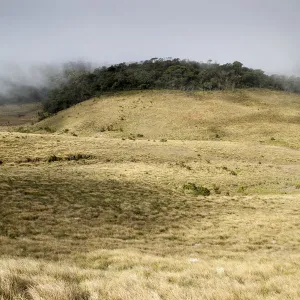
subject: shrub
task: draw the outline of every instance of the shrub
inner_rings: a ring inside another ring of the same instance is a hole
[[[108,130],[106,131],[114,131],[114,127],[111,123],[110,125],[108,125],[106,129]]]
[[[31,131],[27,128],[25,128],[21,126],[22,127],[17,128],[17,131],[21,133],[28,133]]]
[[[51,115],[51,114],[45,111],[43,112],[38,112],[38,121],[41,121],[45,119]]]
[[[77,161],[83,159],[92,159],[93,157],[93,156],[86,154],[69,154],[66,158],[66,160],[70,161],[73,160]]]
[[[182,161],[178,163],[175,164],[178,165],[183,168],[186,168],[188,170],[192,170],[192,167],[186,164],[184,164],[186,163]]]
[[[17,162],[20,163],[29,163],[33,162],[31,163],[39,162],[41,159],[38,157],[30,158],[32,157],[27,157],[23,159]]]
[[[51,128],[48,126],[44,127],[41,127],[38,129],[43,130],[50,133],[54,133],[55,131],[55,129]]]
[[[199,186],[194,183],[188,183],[183,186],[184,191],[186,191],[193,194],[197,196],[200,195],[205,196],[209,196],[210,194],[210,190],[208,188],[201,186]]]
[[[246,189],[246,187],[244,186],[239,186],[237,192],[240,193],[244,193]]]
[[[221,192],[220,187],[215,184],[213,184],[213,187],[215,194],[221,194]]]
[[[136,138],[134,134],[130,133],[129,137],[128,138],[128,139],[133,140],[137,139]]]
[[[51,162],[60,161],[61,159],[62,158],[55,156],[57,155],[52,155],[48,157],[47,161],[50,163]]]

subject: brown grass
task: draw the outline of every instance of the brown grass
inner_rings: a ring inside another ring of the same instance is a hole
[[[189,94],[149,92],[129,95],[127,101],[118,99],[124,95],[112,97],[109,109],[113,110],[119,100],[129,106],[123,133],[112,130],[96,133],[90,123],[82,125],[89,120],[106,126],[104,121],[94,115],[105,116],[103,103],[110,99],[91,100],[26,129],[55,128],[55,133],[0,132],[0,276],[0,299],[58,299],[286,299],[300,299],[299,279],[300,211],[300,156],[293,130],[300,127],[296,122],[291,122],[291,115],[298,112],[297,96],[272,92],[242,91],[238,93]],[[179,97],[184,101],[190,101],[195,114],[197,104],[209,107],[217,115],[228,105],[246,111],[238,117],[238,110],[213,122],[213,113],[206,111],[203,122],[217,132],[229,132],[228,127],[235,125],[234,134],[208,140],[198,140],[202,137],[191,127],[180,127],[193,121],[185,115],[184,105],[180,104]],[[140,125],[150,121],[145,110],[143,119],[132,105],[135,97],[141,97],[144,103],[152,101],[153,126]],[[189,182],[208,188],[212,194],[207,197],[186,193],[183,187]],[[256,107],[273,102],[272,114],[249,114]],[[171,104],[174,116],[182,115],[179,123],[159,119],[163,114],[167,120]],[[280,123],[275,139],[266,140],[270,133]],[[72,112],[69,123],[60,123],[61,117]],[[252,123],[250,138],[245,134],[246,124]],[[80,107],[85,109],[76,124],[76,112]],[[121,139],[130,132],[136,135],[131,139]],[[167,121],[171,128],[157,129]],[[260,124],[260,118],[267,122],[269,127]],[[167,140],[148,140],[148,136]],[[285,100],[287,109],[280,115]],[[223,126],[216,131],[217,121]],[[288,128],[292,135],[284,136]],[[182,139],[169,139],[182,135]],[[115,117],[110,115],[108,124]],[[258,141],[263,136],[265,143]]]

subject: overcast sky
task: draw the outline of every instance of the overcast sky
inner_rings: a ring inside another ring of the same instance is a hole
[[[249,67],[259,68],[272,73],[300,74],[300,0],[294,0],[146,0],[0,0],[0,65],[14,63],[22,65],[36,63],[50,63],[81,59],[98,63],[110,63],[145,60],[154,57],[175,57],[201,61],[210,59],[223,63],[239,60]]]

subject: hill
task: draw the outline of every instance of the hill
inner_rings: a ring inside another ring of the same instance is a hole
[[[267,75],[263,70],[248,68],[238,61],[222,64],[213,61],[201,62],[169,58],[153,58],[149,60],[129,63],[125,62],[109,66],[103,66],[93,69],[92,64],[84,62],[71,62],[56,66],[41,66],[39,70],[38,82],[32,80],[28,74],[24,77],[23,82],[16,81],[12,78],[0,78],[3,88],[0,92],[0,103],[24,103],[37,102],[42,103],[45,117],[91,98],[102,96],[109,93],[138,90],[161,90],[200,91],[224,91],[246,88],[263,88],[291,92],[300,93],[300,78],[293,76]],[[38,74],[32,74],[33,79]]]
[[[205,299],[209,300],[266,299],[298,299],[300,295],[299,235],[300,187],[299,116],[300,108],[299,95],[276,91],[248,89],[231,91],[197,92],[161,91],[124,92],[114,95],[91,99],[71,107],[35,124],[1,128],[0,137],[0,299],[50,300],[135,299]]]
[[[34,129],[47,128],[58,133],[67,132],[85,136],[103,136],[123,138],[134,138],[138,137],[143,139],[206,140],[248,141],[285,145],[291,147],[300,147],[298,135],[300,128],[300,95],[283,92],[258,89],[247,90],[202,92],[157,91],[124,92],[116,95],[91,99],[56,114],[35,125]]]
[[[268,76],[261,70],[257,70],[245,67],[242,63],[237,61],[221,65],[216,62],[208,61],[207,63],[168,58],[164,59],[155,58],[141,62],[123,63],[106,67],[100,67],[92,71],[82,65],[78,71],[78,67],[71,64],[71,70],[67,70],[65,78],[60,78],[54,86],[49,89],[47,97],[43,101],[44,110],[46,114],[54,113],[79,103],[92,97],[120,91],[145,90],[160,90],[164,89],[173,90],[196,91],[231,90],[238,88],[264,88],[300,93],[300,78],[274,75]]]

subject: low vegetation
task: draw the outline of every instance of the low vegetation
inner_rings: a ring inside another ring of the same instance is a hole
[[[213,300],[264,299],[300,299],[299,276],[299,263],[300,159],[298,134],[300,130],[298,121],[299,95],[263,90],[237,90],[233,92],[197,92],[151,91],[124,93],[109,97],[95,98],[63,111],[34,125],[22,125],[23,129],[2,127],[0,135],[0,299],[38,300],[151,299],[200,299]],[[98,128],[110,126],[124,131],[107,130],[100,132]],[[40,128],[53,128],[53,133]]]
[[[183,186],[183,188],[184,190],[197,196],[200,195],[205,196],[209,196],[210,194],[210,190],[208,188],[201,186],[197,185],[194,183],[188,183]]]
[[[281,258],[272,256],[260,261],[250,255],[247,259],[205,258],[193,255],[188,257],[164,257],[149,255],[139,252],[119,250],[99,250],[86,255],[86,267],[72,266],[62,263],[51,263],[29,259],[12,259],[0,260],[0,299],[49,300],[57,299],[61,300],[78,299],[82,300],[99,299],[109,300],[111,299],[122,300],[143,299],[147,300],[158,299],[165,299],[169,300],[178,299],[223,299],[227,300],[236,299],[265,299],[269,300],[298,299],[300,295],[298,280],[300,273],[299,255],[288,258]]]

